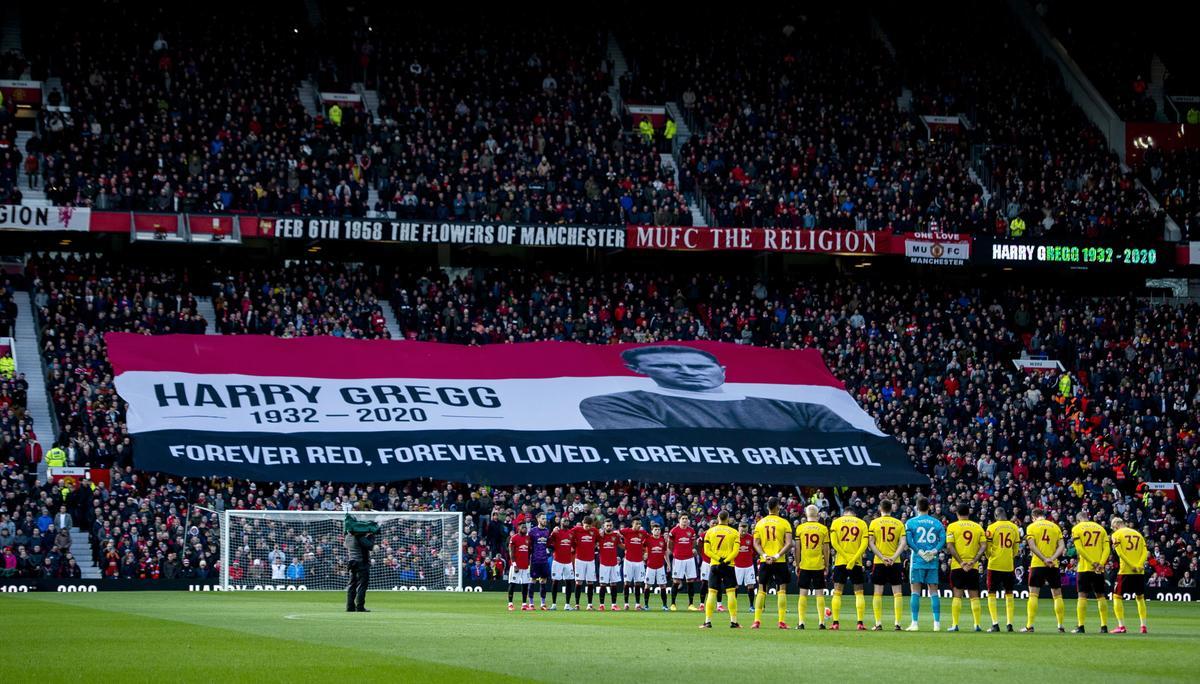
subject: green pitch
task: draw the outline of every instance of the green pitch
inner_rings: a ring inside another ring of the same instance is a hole
[[[1200,606],[1150,603],[1150,635],[1057,635],[1050,600],[1042,600],[1037,634],[837,632],[729,629],[725,614],[714,615],[714,630],[700,632],[698,613],[507,613],[501,594],[370,593],[370,614],[345,614],[342,594],[329,592],[227,593],[118,592],[103,594],[0,594],[5,682],[98,681],[300,682],[317,681],[569,681],[651,682],[679,680],[697,682],[814,680],[835,682],[940,681],[1195,681],[1200,668]],[[1130,600],[1126,607],[1136,632],[1136,607]],[[949,600],[943,601],[943,626],[948,624]],[[1068,622],[1073,622],[1074,602],[1067,602]],[[751,621],[750,611],[740,610],[744,626]],[[1089,631],[1098,624],[1092,604]],[[1024,601],[1018,601],[1018,616],[1024,616]],[[891,621],[889,600],[884,622]]]

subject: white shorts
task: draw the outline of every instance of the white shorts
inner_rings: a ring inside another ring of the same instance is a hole
[[[622,578],[619,565],[614,565],[610,566],[600,565],[599,583],[604,584],[618,584],[622,582]]]
[[[739,567],[735,567],[735,571],[736,581],[739,586],[753,586],[757,584],[755,569],[753,565],[743,568]]]
[[[556,561],[552,561],[551,576],[552,580],[573,580],[575,577],[572,563],[561,563]]]
[[[596,573],[596,566],[594,561],[584,561],[576,560],[574,567],[574,576],[577,581],[588,582],[595,582],[597,578]]]
[[[644,562],[638,562],[624,561],[623,566],[623,575],[626,581],[632,583],[641,583],[645,581],[646,570]]]
[[[518,569],[515,565],[510,567],[509,582],[515,584],[528,584],[531,582],[530,575],[530,571],[528,568],[522,569]]]
[[[711,567],[709,562],[703,562],[702,560],[700,567],[700,572],[699,579],[703,581],[708,581]]]
[[[671,575],[673,579],[686,580],[693,580],[697,579],[697,571],[695,558],[675,560],[672,565]]]
[[[645,584],[649,586],[661,586],[667,584],[667,575],[665,567],[653,568],[645,568]]]

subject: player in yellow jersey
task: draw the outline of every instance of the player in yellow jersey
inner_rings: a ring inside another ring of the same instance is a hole
[[[1149,555],[1146,541],[1142,534],[1128,525],[1122,518],[1114,517],[1111,522],[1112,529],[1111,546],[1120,561],[1116,586],[1113,593],[1114,611],[1118,624],[1113,633],[1127,633],[1124,621],[1124,597],[1129,594],[1135,596],[1140,623],[1140,633],[1147,633],[1147,610],[1145,596],[1145,566]]]
[[[858,631],[862,631],[866,629],[863,623],[865,608],[863,559],[868,547],[868,525],[857,515],[853,506],[847,505],[843,515],[833,521],[830,527],[831,546],[836,553],[833,570],[832,621],[831,630],[840,630],[839,619],[844,586],[849,583],[854,591]]]
[[[765,587],[772,586],[776,588],[778,619],[778,628],[789,629],[786,621],[787,601],[787,588],[790,582],[790,572],[786,557],[787,551],[791,549],[793,540],[791,523],[778,515],[780,502],[777,497],[770,497],[767,502],[768,515],[757,521],[754,530],[754,548],[759,557],[759,582],[754,607],[754,619],[752,629],[760,628],[766,596]]]
[[[711,619],[721,591],[726,593],[726,604],[730,618],[730,628],[740,628],[737,618],[736,578],[734,563],[739,552],[740,533],[728,525],[729,515],[727,511],[721,511],[718,515],[718,524],[711,527],[705,532],[703,539],[703,547],[710,563],[710,574],[708,580],[708,591],[705,600],[705,619],[700,628],[712,628]]]
[[[1019,549],[1021,534],[1017,525],[1008,519],[1006,510],[998,506],[994,512],[995,521],[987,528],[986,539],[988,608],[992,622],[989,632],[1000,632],[997,596],[1002,590],[1005,595],[1006,628],[1009,633],[1014,631],[1013,622],[1015,610],[1015,559]]]
[[[1053,599],[1059,633],[1064,632],[1065,607],[1061,589],[1060,558],[1066,553],[1062,530],[1059,525],[1047,519],[1045,509],[1035,508],[1031,513],[1033,521],[1025,528],[1024,537],[1032,556],[1029,575],[1029,595],[1027,609],[1027,626],[1020,631],[1027,633],[1034,633],[1034,624],[1037,612],[1040,590],[1043,586],[1049,586]]]
[[[946,536],[947,547],[950,557],[950,581],[953,594],[950,632],[959,632],[959,622],[962,606],[962,599],[964,592],[969,598],[975,633],[982,631],[981,622],[982,611],[979,596],[980,579],[979,564],[985,550],[986,532],[981,525],[969,519],[970,511],[970,504],[962,503],[956,508],[957,520],[947,525]]]
[[[873,631],[882,631],[883,607],[883,595],[885,586],[891,586],[892,590],[894,614],[894,631],[901,631],[901,613],[903,609],[903,571],[901,555],[907,548],[904,524],[891,515],[893,508],[892,501],[884,499],[879,503],[880,515],[872,520],[868,527],[868,546],[874,557],[871,574],[874,587],[873,610],[875,621]]]
[[[1107,633],[1107,584],[1103,574],[1111,553],[1110,539],[1108,534],[1101,525],[1092,521],[1086,512],[1081,511],[1076,516],[1076,524],[1072,527],[1071,536],[1078,557],[1077,580],[1078,589],[1077,612],[1077,626],[1071,633],[1085,634],[1085,623],[1088,597],[1097,600],[1101,633]]]
[[[805,618],[809,593],[816,596],[819,629],[825,630],[825,592],[826,583],[825,572],[829,565],[829,529],[819,521],[820,511],[816,505],[810,505],[805,508],[806,521],[797,526],[795,532],[795,562],[797,569],[799,598],[798,603],[799,620],[796,629],[805,629]]]

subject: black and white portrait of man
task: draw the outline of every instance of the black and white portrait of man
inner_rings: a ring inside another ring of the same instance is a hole
[[[654,381],[656,387],[651,390],[636,390],[589,397],[580,402],[580,412],[593,429],[677,428],[710,428],[785,431],[817,430],[822,431],[851,431],[857,429],[824,405],[733,394],[725,390],[726,369],[712,353],[688,347],[663,345],[634,348],[622,352],[622,358],[627,368]]]

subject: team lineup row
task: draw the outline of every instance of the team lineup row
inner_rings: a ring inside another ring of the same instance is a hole
[[[819,629],[840,629],[841,599],[848,585],[855,598],[857,630],[865,630],[865,556],[872,553],[874,631],[882,631],[884,588],[891,587],[895,630],[902,630],[904,555],[908,553],[911,621],[907,631],[918,631],[921,593],[929,591],[934,631],[940,630],[939,557],[944,550],[949,558],[952,603],[950,631],[959,631],[963,597],[969,601],[975,631],[982,631],[980,591],[985,559],[991,632],[1001,632],[998,597],[1004,595],[1006,631],[1014,631],[1016,560],[1023,544],[1031,554],[1026,624],[1021,632],[1033,632],[1042,587],[1050,588],[1059,632],[1065,632],[1060,566],[1067,549],[1063,529],[1040,509],[1032,510],[1032,521],[1022,530],[1000,507],[988,528],[969,519],[969,506],[959,506],[956,520],[947,524],[929,514],[929,501],[922,498],[917,501],[917,515],[903,522],[892,516],[893,504],[885,499],[869,525],[850,507],[826,527],[814,505],[805,510],[806,519],[795,526],[780,516],[777,499],[767,501],[767,514],[753,525],[742,520],[734,530],[725,511],[701,537],[684,514],[666,536],[656,522],[647,533],[637,519],[618,531],[608,519],[598,528],[590,515],[575,526],[547,529],[545,515],[539,515],[532,530],[521,520],[509,542],[509,611],[516,591],[521,591],[521,611],[534,611],[535,584],[540,587],[540,610],[556,610],[560,588],[566,595],[565,610],[578,610],[585,590],[590,611],[595,590],[599,589],[599,610],[604,610],[606,592],[611,594],[611,610],[619,610],[618,591],[624,589],[623,609],[628,610],[631,589],[635,597],[634,610],[649,610],[651,594],[659,594],[663,611],[675,611],[677,598],[686,588],[689,611],[705,611],[704,628],[711,627],[711,614],[728,609],[731,627],[737,628],[737,588],[744,587],[754,608],[753,628],[760,628],[768,590],[775,590],[779,629],[787,629],[787,592],[794,564],[798,583],[798,629],[804,629],[809,596],[815,597]],[[1114,552],[1120,564],[1113,599],[1117,633],[1125,633],[1123,596],[1132,595],[1136,600],[1142,633],[1146,633],[1145,566],[1149,554],[1144,537],[1118,517],[1111,520],[1112,534],[1080,512],[1069,534],[1078,558],[1077,633],[1083,633],[1089,598],[1097,601],[1101,632],[1108,632],[1107,584],[1103,572]],[[826,572],[832,557],[832,588],[829,610],[825,605]],[[701,607],[694,606],[696,582],[701,582]]]

